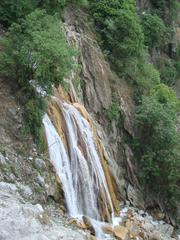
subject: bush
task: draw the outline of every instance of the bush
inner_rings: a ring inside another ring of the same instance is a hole
[[[163,57],[159,59],[156,64],[157,64],[158,69],[159,69],[162,82],[171,87],[174,86],[178,77],[178,75],[177,62],[174,60],[169,58],[165,58]]]
[[[142,98],[142,104],[137,108],[136,115],[136,123],[138,135],[137,156],[139,160],[140,178],[144,183],[148,185],[150,189],[160,194],[170,201],[168,202],[172,204],[177,203],[179,196],[180,192],[179,185],[180,177],[177,170],[180,166],[180,157],[179,144],[180,136],[176,129],[176,112],[177,110],[175,100],[177,104],[177,100],[173,91],[168,89],[165,85],[160,85],[152,94],[151,96],[145,97]]]
[[[151,93],[152,96],[156,98],[156,100],[162,104],[169,104],[171,107],[172,108],[177,112],[179,112],[180,108],[180,101],[177,99],[176,94],[173,89],[169,88],[167,85],[163,84],[160,84],[155,87],[154,88]]]
[[[45,101],[41,98],[37,96],[33,98],[32,99],[32,95],[31,98],[27,100],[24,109],[25,125],[25,129],[26,133],[30,134],[31,133],[34,137],[34,139],[36,143],[40,148],[42,143],[41,138],[42,120],[43,115],[46,110],[46,105]]]
[[[91,11],[93,15],[99,31],[101,33],[105,48],[115,57],[122,58],[126,58],[132,56],[138,56],[143,47],[143,34],[141,28],[139,19],[136,10],[135,1],[131,0],[126,1],[118,0],[111,1],[103,0],[98,1],[94,1],[90,2]]]
[[[166,28],[164,23],[162,19],[157,16],[156,14],[145,13],[142,17],[142,26],[145,38],[145,44],[151,49],[154,47],[158,47],[162,45],[162,42],[164,45],[164,36],[166,32]]]
[[[69,72],[73,67],[73,63],[72,56],[74,56],[75,52],[67,43],[64,34],[62,23],[57,17],[48,15],[44,10],[36,10],[30,14],[19,24],[15,23],[9,29],[9,31],[2,40],[4,51],[0,53],[0,71],[1,75],[9,76],[16,81],[22,89],[25,99],[25,118],[28,126],[37,141],[39,140],[39,136],[43,110],[43,102],[40,95],[37,92],[37,87],[44,91],[45,90],[47,94],[51,93],[53,85],[63,84],[63,78],[66,77]]]
[[[36,10],[25,18],[27,19],[21,21],[21,24],[13,24],[3,40],[4,51],[1,55],[1,72],[14,78],[24,87],[28,86],[30,80],[34,80],[39,85],[43,87],[48,92],[50,92],[52,88],[52,84],[57,84],[62,83],[64,78],[72,67],[73,66],[72,57],[75,51],[68,46],[65,38],[62,24],[58,18],[46,14],[45,10]]]
[[[0,22],[8,26],[12,23],[24,17],[31,12],[37,7],[37,1],[35,0],[4,0],[6,1],[1,1],[0,6]]]
[[[159,15],[166,21],[167,25],[171,25],[172,23],[172,21],[176,20],[179,13],[180,8],[180,4],[178,0],[151,0],[151,2],[153,6],[156,10]]]

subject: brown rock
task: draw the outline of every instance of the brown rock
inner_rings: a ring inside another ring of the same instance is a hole
[[[117,239],[122,240],[129,240],[128,231],[126,227],[120,226],[116,226],[118,227],[114,227],[114,235]]]
[[[86,229],[87,229],[92,233],[90,234],[95,235],[95,230],[90,221],[86,216],[83,216],[83,221],[86,227]]]
[[[72,219],[69,220],[69,223],[75,225],[79,228],[83,229],[87,229],[87,227],[84,222],[77,219],[72,218]]]
[[[114,230],[112,226],[108,224],[107,224],[103,226],[102,225],[102,229],[104,233],[109,234],[114,234]]]

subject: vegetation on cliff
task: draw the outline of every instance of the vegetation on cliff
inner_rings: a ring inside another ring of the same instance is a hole
[[[176,127],[177,123],[177,114],[180,109],[179,101],[176,97],[175,92],[166,85],[173,86],[179,74],[178,66],[179,56],[178,49],[174,55],[171,48],[173,37],[172,27],[177,16],[179,5],[178,1],[152,1],[153,8],[148,11],[138,15],[136,7],[136,2],[132,0],[125,1],[121,0],[109,1],[105,0],[95,1],[91,0],[90,3],[91,12],[95,20],[96,27],[102,38],[102,46],[107,50],[107,54],[112,66],[119,76],[124,76],[129,83],[134,85],[137,108],[135,118],[136,122],[137,134],[134,140],[134,145],[137,159],[139,166],[139,175],[142,182],[156,193],[160,193],[165,198],[168,203],[174,204],[178,201],[180,192],[179,185],[180,177],[177,169],[180,167],[180,156],[179,143],[180,135],[177,131]],[[155,51],[161,52],[160,57],[156,57],[156,61],[152,62],[151,60]]]

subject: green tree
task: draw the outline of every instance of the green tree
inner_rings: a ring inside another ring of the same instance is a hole
[[[1,54],[1,72],[14,78],[23,86],[28,86],[31,79],[43,87],[46,91],[50,92],[52,84],[57,84],[62,83],[63,79],[67,74],[73,65],[72,57],[76,52],[70,47],[69,47],[66,41],[62,24],[60,20],[56,17],[48,15],[44,10],[36,10],[25,18],[27,19],[21,21],[21,24],[13,24],[2,41],[4,50]]]
[[[136,115],[136,122],[138,139],[137,152],[137,156],[139,160],[140,177],[143,182],[149,186],[154,192],[161,193],[161,196],[163,196],[172,204],[176,204],[180,196],[180,192],[179,185],[180,177],[177,170],[180,166],[180,158],[179,144],[180,136],[176,129],[176,124],[177,100],[173,91],[168,89],[165,85],[160,85],[153,92],[151,96],[147,96],[142,98],[142,104],[137,108]]]
[[[0,22],[8,26],[12,23],[24,17],[31,12],[37,7],[37,2],[39,1],[33,0],[2,0],[0,3]]]
[[[131,0],[126,1],[120,0],[106,1],[108,0],[101,0],[99,1],[91,1],[90,3],[91,11],[93,15],[98,28],[96,29],[101,33],[105,48],[115,57],[122,58],[126,58],[132,56],[138,56],[143,47],[143,42],[144,38],[140,24],[139,18],[136,12],[136,8],[135,1]]]
[[[38,90],[43,91],[47,94],[51,93],[53,85],[63,84],[63,80],[74,66],[72,57],[76,54],[76,51],[69,46],[65,38],[63,26],[60,20],[55,16],[51,16],[46,14],[45,10],[35,10],[19,23],[12,24],[7,33],[1,40],[3,50],[0,54],[0,71],[1,75],[10,77],[10,78],[18,83],[23,92],[24,98],[23,97],[25,108],[25,117],[28,129],[30,129],[36,140],[40,141],[40,128],[42,123],[41,119],[45,108],[44,102]]]
[[[151,49],[154,47],[158,47],[162,45],[162,43],[164,44],[166,29],[165,25],[162,19],[155,14],[145,13],[142,17],[142,25],[145,38],[145,44]]]

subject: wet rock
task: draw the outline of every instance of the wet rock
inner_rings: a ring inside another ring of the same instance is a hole
[[[77,219],[72,218],[72,219],[69,220],[69,224],[71,224],[75,225],[79,228],[83,229],[87,229],[87,227],[84,222]]]
[[[83,221],[86,227],[86,229],[87,229],[92,233],[90,234],[95,235],[95,230],[91,223],[91,221],[87,218],[89,217],[83,216]]]
[[[130,239],[128,235],[128,229],[125,227],[121,226],[117,226],[115,227],[114,228],[114,234],[117,239],[122,240],[129,240]]]
[[[114,233],[113,228],[111,225],[107,224],[103,226],[102,225],[102,229],[104,233],[108,234],[112,234],[113,236],[113,231]]]

